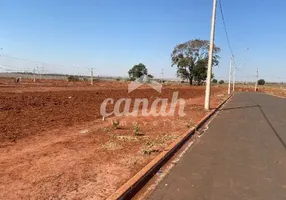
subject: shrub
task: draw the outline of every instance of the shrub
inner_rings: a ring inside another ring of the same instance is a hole
[[[121,123],[117,120],[113,121],[112,120],[112,124],[115,129],[118,129],[120,124]]]
[[[226,83],[223,81],[225,80],[221,80],[217,83],[222,84]]]
[[[258,81],[258,85],[265,85],[265,83],[266,83],[264,79],[259,79]]]
[[[140,135],[140,129],[139,125],[134,125],[133,127],[133,131],[134,135],[138,135],[136,136]]]
[[[219,81],[217,79],[213,79],[212,82],[213,83],[215,84]]]
[[[77,76],[70,75],[69,77],[68,75],[68,81],[70,82],[74,82],[79,81],[79,77]]]

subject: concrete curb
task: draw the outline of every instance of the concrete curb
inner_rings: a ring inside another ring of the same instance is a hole
[[[108,196],[107,200],[114,200],[118,199],[121,200],[130,199],[149,181],[166,162],[185,144],[194,134],[197,129],[198,129],[216,113],[233,95],[230,95],[227,99],[221,102],[218,107],[213,110],[200,120],[195,127],[189,130],[178,139],[170,145],[162,152],[157,156],[134,176],[109,197]]]

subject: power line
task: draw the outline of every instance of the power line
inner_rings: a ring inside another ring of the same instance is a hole
[[[9,71],[13,71],[17,72],[18,71],[32,71],[33,73],[33,70],[36,66],[36,71],[37,69],[39,75],[46,73],[48,71],[52,73],[56,73],[57,70],[61,73],[65,73],[63,71],[71,70],[72,69],[73,71],[77,70],[78,72],[78,76],[81,72],[81,74],[86,74],[89,70],[90,72],[90,68],[84,67],[82,67],[78,65],[62,65],[44,62],[29,60],[30,59],[21,58],[9,55],[0,54],[0,71]],[[71,71],[67,72],[70,73],[70,72]]]
[[[234,56],[234,54],[232,50],[229,37],[226,26],[225,19],[224,15],[223,8],[221,0],[219,0],[219,5],[220,9],[223,22],[224,29],[226,37],[228,44],[229,49],[232,56]]]

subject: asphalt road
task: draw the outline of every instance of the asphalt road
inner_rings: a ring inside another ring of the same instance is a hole
[[[279,98],[259,93],[236,93],[209,126],[209,128],[203,136],[199,139],[198,143],[189,149],[184,156],[157,187],[148,199],[153,200],[163,199],[168,200],[246,200],[286,200],[286,194],[286,99]]]

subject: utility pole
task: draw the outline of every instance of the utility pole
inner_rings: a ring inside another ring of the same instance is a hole
[[[91,85],[93,85],[93,68],[90,69],[91,73]]]
[[[40,79],[40,74],[39,67],[38,64],[36,68],[37,74],[37,78]]]
[[[36,82],[36,70],[34,66],[33,73],[33,82]]]
[[[233,70],[233,93],[235,90],[235,84],[236,78],[235,80],[236,72],[236,68],[234,65]]]
[[[255,93],[257,91],[258,85],[258,81],[259,73],[258,68],[257,66],[256,76],[255,89]]]
[[[232,69],[233,56],[232,54],[230,61],[229,75],[228,88],[228,94],[232,93],[231,92],[231,83]]]
[[[212,14],[211,31],[210,38],[209,55],[208,63],[207,78],[206,84],[205,101],[205,110],[209,110],[210,108],[210,103],[211,87],[212,65],[213,67],[213,52],[214,44],[215,30],[216,14],[217,0],[213,0],[213,9]]]
[[[164,75],[164,69],[162,69],[161,76],[161,83],[163,83]]]

